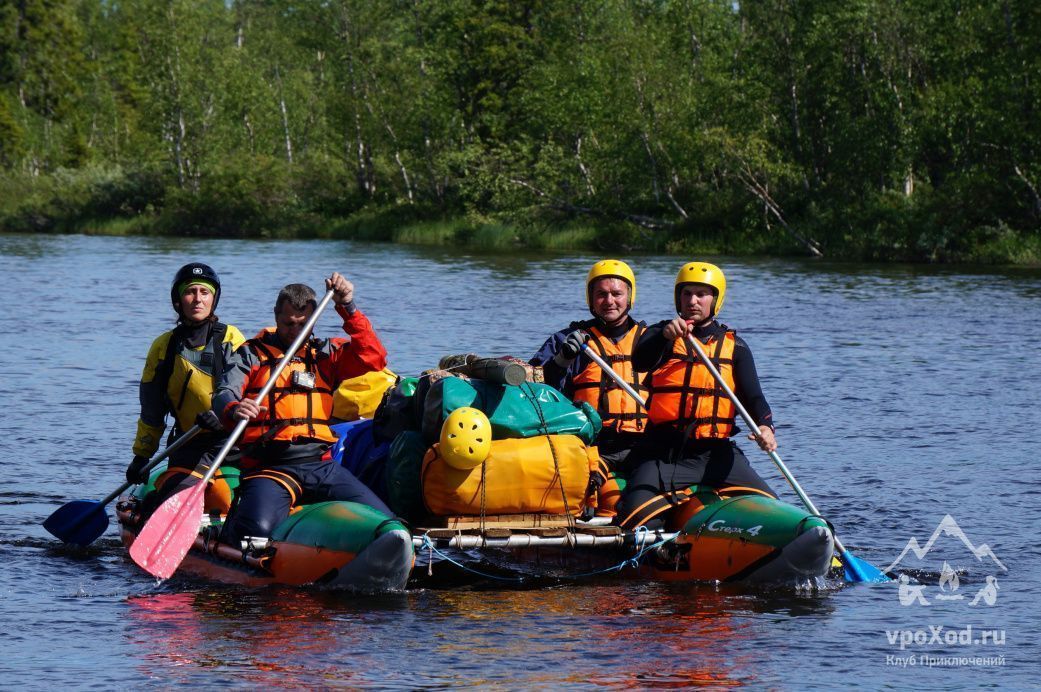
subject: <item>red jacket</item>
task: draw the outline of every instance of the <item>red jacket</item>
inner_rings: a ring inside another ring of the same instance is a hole
[[[343,328],[348,338],[312,339],[303,346],[280,376],[276,385],[260,404],[269,407],[257,419],[251,420],[242,439],[244,445],[275,440],[281,440],[299,444],[326,444],[336,440],[327,425],[332,409],[333,393],[342,381],[386,367],[386,351],[365,315],[358,309],[351,315],[340,305],[336,310],[343,318]],[[233,424],[231,412],[241,399],[254,397],[266,384],[271,370],[283,356],[284,349],[273,328],[267,328],[241,346],[227,358],[227,365],[213,398],[213,408],[229,427]],[[313,386],[305,387],[293,383],[293,373],[310,373],[314,378]]]

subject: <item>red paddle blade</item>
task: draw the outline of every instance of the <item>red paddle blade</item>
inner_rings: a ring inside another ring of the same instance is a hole
[[[176,493],[161,504],[139,533],[130,550],[130,556],[139,567],[161,579],[166,579],[174,574],[198,535],[204,508],[204,495],[207,484],[200,483]]]

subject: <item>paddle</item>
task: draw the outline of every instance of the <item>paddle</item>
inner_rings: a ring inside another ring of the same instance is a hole
[[[849,553],[843,546],[838,538],[833,535],[835,545],[839,552],[839,558],[844,567],[844,574],[847,581],[859,582],[863,581],[882,582],[890,580],[881,570]],[[751,430],[757,431],[758,427],[709,359],[700,345],[692,336],[687,335],[687,341],[706,365],[716,381],[734,404],[744,420]],[[646,407],[644,399],[585,343],[582,348],[590,358],[636,401]],[[811,514],[822,516],[775,451],[768,453]]]
[[[108,516],[104,509],[107,504],[135,484],[127,481],[101,501],[75,500],[67,503],[52,513],[43,523],[43,527],[53,535],[64,542],[81,546],[89,545],[102,535],[108,526]],[[195,425],[170,445],[160,454],[149,461],[142,471],[147,473],[158,464],[197,435],[202,429],[199,425]]]
[[[639,404],[646,409],[646,402],[635,389],[632,388],[617,372],[589,347],[587,343],[583,343],[582,348],[586,355],[590,358],[605,372],[627,393]]]
[[[204,510],[204,496],[207,485],[243,432],[249,421],[245,419],[238,422],[206,473],[199,483],[174,494],[159,507],[139,533],[130,550],[130,556],[141,568],[161,579],[166,579],[174,574],[196,539]],[[334,291],[329,289],[283,357],[271,372],[268,381],[253,400],[259,404],[275,385],[280,374],[309,336],[320,315],[334,295]]]
[[[880,569],[853,555],[844,547],[838,537],[833,535],[835,547],[838,551],[838,556],[844,567],[844,574],[847,581],[860,582],[885,582],[890,580]],[[685,338],[688,345],[693,349],[731,401],[753,434],[758,434],[758,426],[738,399],[707,355],[698,340],[688,333]],[[817,516],[822,516],[775,450],[768,454],[803,503],[807,510]]]

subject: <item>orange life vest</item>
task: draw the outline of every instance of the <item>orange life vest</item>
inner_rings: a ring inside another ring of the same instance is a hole
[[[732,435],[735,413],[733,404],[716,382],[708,369],[689,348],[681,337],[674,342],[671,355],[665,363],[651,375],[648,411],[650,421],[655,424],[671,424],[683,427],[694,424],[691,437],[698,439],[726,439]],[[714,337],[707,342],[704,349],[731,390],[735,389],[733,359],[736,340],[734,331],[727,330],[721,339]]]
[[[611,428],[620,432],[642,432],[647,418],[645,410],[592,360],[572,381],[573,400],[587,402],[600,413],[605,429]],[[597,351],[599,356],[646,400],[648,389],[634,371],[632,365],[632,353],[638,340],[646,328],[640,324],[635,324],[616,344],[595,327],[586,328],[590,336],[589,345]]]
[[[248,423],[242,438],[245,444],[278,440],[293,442],[300,440],[334,442],[338,439],[327,424],[332,414],[334,389],[318,367],[318,359],[327,356],[318,353],[312,343],[307,343],[283,370],[264,401],[258,402],[269,409]],[[255,398],[268,380],[271,371],[282,359],[284,352],[280,347],[265,342],[259,336],[245,343],[261,360],[251,373],[243,398]],[[302,376],[306,380],[313,376],[313,386],[309,387],[293,380]],[[275,331],[269,328],[266,333]]]

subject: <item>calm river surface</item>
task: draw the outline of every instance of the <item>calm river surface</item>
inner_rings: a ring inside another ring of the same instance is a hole
[[[303,281],[317,287],[335,269],[355,281],[358,305],[369,315],[390,352],[390,366],[401,375],[416,374],[450,352],[529,356],[549,333],[584,315],[583,279],[595,256],[485,256],[445,250],[327,241],[283,242],[0,235],[0,269],[6,297],[0,307],[0,651],[0,683],[4,688],[259,687],[416,687],[474,685],[507,688],[713,686],[933,689],[1036,686],[1039,676],[1041,485],[1036,431],[1041,391],[1041,271],[976,272],[965,268],[836,265],[812,261],[712,258],[728,273],[729,287],[722,319],[749,340],[779,426],[780,454],[853,552],[883,568],[897,559],[913,536],[929,552],[902,561],[925,585],[920,601],[897,585],[832,585],[814,592],[604,581],[517,588],[491,583],[478,588],[421,590],[375,597],[288,590],[246,591],[175,578],[160,585],[125,558],[113,528],[87,551],[66,550],[40,526],[53,510],[70,499],[101,499],[121,483],[138,414],[136,385],[150,340],[170,326],[169,283],[178,266],[195,259],[212,264],[224,280],[219,315],[250,335],[268,324],[275,292],[285,283]],[[685,257],[628,257],[639,279],[635,315],[650,322],[670,316],[673,276]],[[744,449],[785,500],[799,503],[765,455]],[[947,514],[964,533],[941,533],[932,546],[926,543]],[[970,605],[990,576],[999,589]],[[337,330],[332,313],[322,317],[320,333]],[[968,546],[989,546],[994,557],[976,558]],[[945,561],[959,578],[940,580]]]

